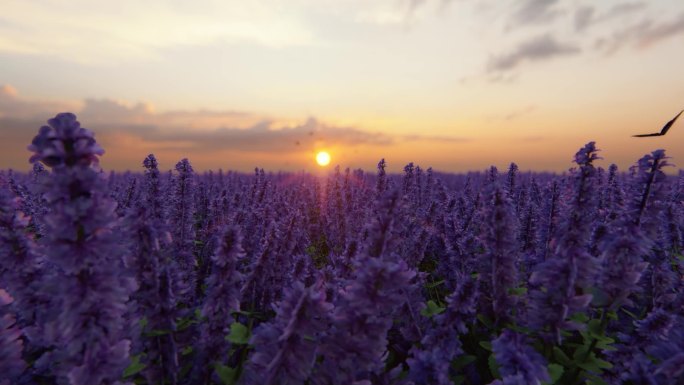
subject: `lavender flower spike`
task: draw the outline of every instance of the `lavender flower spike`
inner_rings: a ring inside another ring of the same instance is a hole
[[[200,339],[197,345],[198,359],[194,376],[203,383],[209,383],[209,377],[211,373],[209,364],[216,363],[224,364],[229,346],[224,337],[229,334],[229,327],[233,320],[231,313],[240,310],[240,285],[242,278],[241,274],[236,269],[239,262],[244,257],[245,253],[242,247],[242,237],[237,227],[227,227],[217,238],[217,247],[214,254],[211,258],[212,264],[212,271],[207,283],[207,298],[201,311],[206,320],[200,327]]]
[[[124,272],[123,259],[126,254],[125,243],[113,232],[118,220],[115,213],[116,204],[104,191],[101,176],[95,168],[103,151],[89,131],[81,127],[74,114],[64,112],[49,120],[49,126],[43,126],[29,148],[36,153],[30,158],[32,162],[40,161],[54,170],[47,181],[41,188],[48,205],[54,209],[45,217],[45,233],[44,240],[46,261],[54,267],[55,273],[40,291],[51,294],[52,301],[48,308],[44,328],[46,342],[55,347],[38,361],[56,363],[55,374],[60,382],[81,385],[111,384],[118,380],[129,361],[130,341],[123,338],[124,316],[129,295],[135,290],[135,280]]]
[[[276,309],[277,314],[275,320],[261,325],[256,329],[251,341],[256,350],[247,369],[247,384],[271,385],[275,384],[286,385],[303,384],[308,379],[316,358],[317,349],[321,336],[329,327],[332,304],[325,301],[325,292],[315,287],[305,288],[301,282],[295,282],[292,288],[285,292],[285,296]]]

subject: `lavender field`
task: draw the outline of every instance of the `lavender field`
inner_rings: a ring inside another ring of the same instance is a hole
[[[575,167],[563,174],[521,173],[513,162],[507,170],[444,175],[408,163],[402,175],[387,175],[383,159],[374,173],[337,168],[325,178],[302,173],[194,172],[190,160],[182,159],[171,172],[160,171],[154,155],[141,154],[140,173],[117,173],[100,170],[98,160],[103,153],[91,132],[82,128],[72,113],[56,115],[34,138],[27,153],[34,170],[27,174],[5,170],[0,175],[0,384],[266,384],[301,385],[600,384],[684,384],[684,268],[683,243],[684,175],[674,176],[664,149],[644,155],[628,170],[596,167],[600,147],[591,141],[574,155]]]

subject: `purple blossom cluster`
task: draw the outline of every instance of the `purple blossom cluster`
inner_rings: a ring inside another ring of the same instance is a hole
[[[562,174],[523,172],[514,162],[501,174],[496,167],[460,175],[440,173],[409,162],[400,174],[390,174],[383,158],[374,173],[336,168],[325,178],[303,173],[270,173],[258,168],[252,175],[229,171],[196,172],[187,158],[166,174],[152,153],[142,160],[141,172],[103,173],[98,160],[104,152],[90,131],[82,127],[73,114],[63,113],[49,120],[30,144],[32,172],[0,171],[0,384],[58,385],[243,385],[260,384],[307,385],[666,384],[684,384],[684,216],[684,172],[674,176],[664,149],[651,152],[625,172],[612,165],[603,170],[594,141],[580,148],[573,159],[574,167]]]

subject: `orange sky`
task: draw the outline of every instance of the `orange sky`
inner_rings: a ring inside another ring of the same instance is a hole
[[[662,138],[631,139],[632,134],[657,131],[684,106],[684,2],[672,0],[644,1],[514,0],[380,0],[200,1],[189,5],[180,1],[108,2],[78,0],[71,2],[29,0],[4,3],[0,28],[0,168],[28,169],[26,147],[43,123],[60,111],[74,111],[84,126],[92,129],[107,152],[101,161],[104,169],[139,169],[143,158],[152,151],[166,169],[187,156],[197,170],[222,168],[248,171],[257,166],[270,170],[316,170],[315,151],[329,150],[333,165],[371,170],[380,158],[386,158],[391,171],[399,171],[408,161],[443,171],[481,170],[493,164],[503,169],[513,160],[524,170],[566,171],[575,152],[588,141],[596,141],[606,164],[616,163],[624,170],[652,149],[665,148],[675,165],[684,160],[684,120]]]

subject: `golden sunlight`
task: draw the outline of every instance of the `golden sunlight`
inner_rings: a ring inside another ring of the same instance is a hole
[[[316,158],[316,162],[321,166],[326,166],[330,163],[331,159],[330,155],[328,152],[322,151],[317,153]]]

